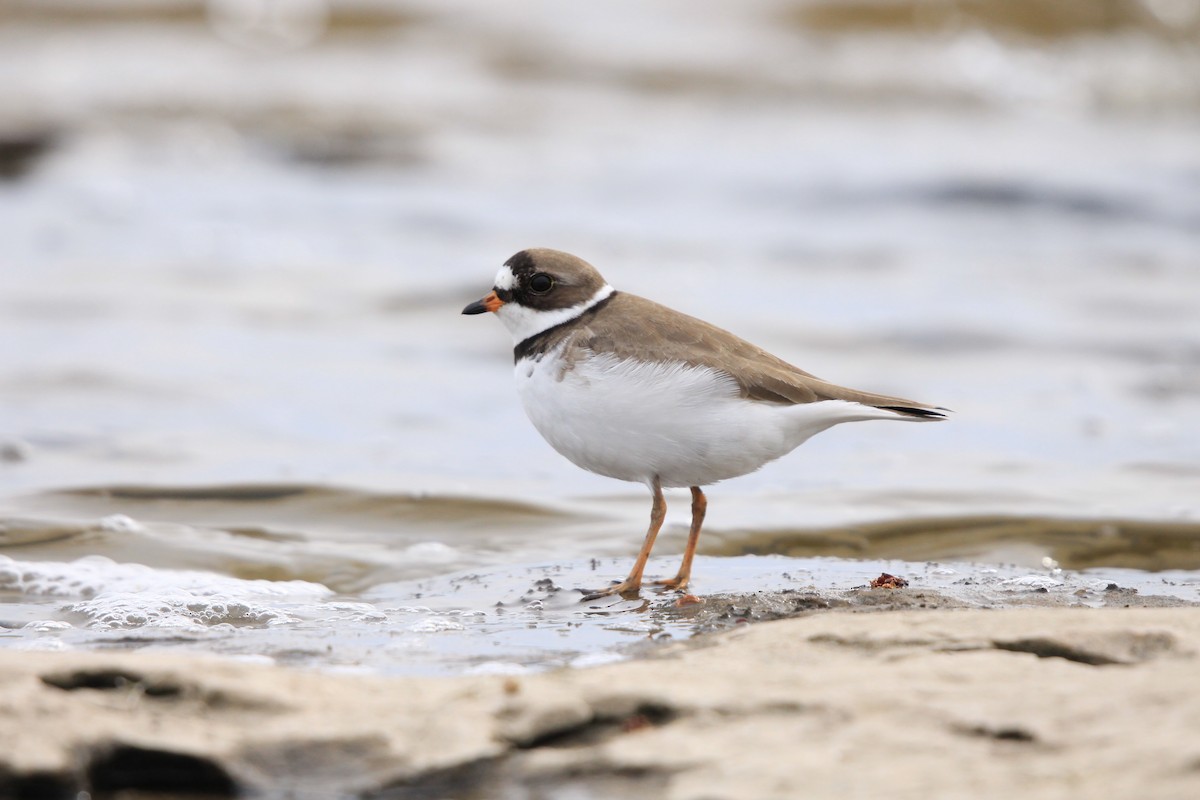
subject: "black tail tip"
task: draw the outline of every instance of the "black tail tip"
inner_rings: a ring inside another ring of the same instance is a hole
[[[922,419],[936,420],[945,419],[950,410],[945,408],[938,407],[934,408],[930,408],[903,406],[879,406],[879,408],[887,410],[906,416]]]

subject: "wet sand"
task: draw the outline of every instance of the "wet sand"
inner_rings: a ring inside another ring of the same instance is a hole
[[[924,797],[945,798],[1191,798],[1200,793],[1200,753],[1194,735],[1200,697],[1193,691],[1200,645],[1200,615],[1192,608],[1058,608],[1056,603],[990,611],[944,607],[930,593],[874,589],[891,613],[855,613],[855,606],[773,621],[652,648],[633,662],[523,676],[387,678],[299,670],[219,659],[120,653],[0,653],[0,794],[64,798],[78,792],[203,790],[214,798],[255,791],[266,797],[495,798],[660,796],[666,798]],[[739,604],[779,607],[784,597],[699,602],[720,616]]]

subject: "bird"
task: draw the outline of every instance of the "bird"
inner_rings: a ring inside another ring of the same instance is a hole
[[[946,419],[946,408],[839,386],[820,379],[721,328],[639,296],[614,289],[592,264],[559,249],[533,248],[518,252],[501,265],[489,294],[463,308],[462,315],[494,313],[512,335],[515,382],[524,411],[538,432],[556,451],[581,468],[614,479],[645,484],[652,494],[650,524],[633,566],[625,579],[601,590],[585,591],[584,602],[613,595],[632,600],[640,595],[645,567],[666,514],[665,487],[691,489],[691,523],[682,561],[675,577],[654,582],[665,591],[686,591],[708,503],[702,487],[756,471],[765,464],[786,455],[814,435],[840,423],[867,420],[932,421]]]

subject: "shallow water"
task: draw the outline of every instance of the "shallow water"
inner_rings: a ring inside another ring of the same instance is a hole
[[[716,322],[833,381],[953,407],[948,424],[851,426],[822,435],[774,466],[713,488],[695,590],[703,595],[791,585],[769,570],[743,574],[741,554],[862,559],[902,560],[910,576],[931,560],[1013,565],[1011,577],[1065,570],[1154,570],[1130,585],[1200,568],[1200,150],[1200,17],[1184,2],[1062,3],[1047,17],[1004,2],[938,5],[955,13],[930,16],[920,3],[530,4],[354,2],[272,32],[190,2],[25,4],[0,18],[0,553],[22,564],[85,564],[5,586],[7,642],[22,646],[125,646],[177,636],[189,647],[394,671],[478,668],[491,647],[475,629],[411,630],[452,616],[396,608],[483,611],[529,592],[534,577],[602,560],[601,583],[623,574],[641,539],[649,503],[644,490],[580,472],[551,451],[525,422],[511,387],[509,340],[495,320],[459,317],[511,252],[536,244],[577,251],[616,284]],[[613,652],[638,634],[568,627],[589,613],[569,608],[548,626],[502,628],[503,663],[540,667]],[[669,572],[686,534],[687,495],[671,494],[661,572]],[[814,584],[848,590],[856,562],[820,561]],[[105,592],[141,597],[138,607],[79,608]],[[192,610],[182,590],[246,606]],[[492,591],[453,606],[468,573]],[[106,628],[115,613],[145,617],[133,626]]]
[[[562,560],[547,564],[445,574],[426,579],[382,583],[354,595],[338,595],[316,582],[231,578],[204,572],[157,569],[91,556],[71,562],[16,561],[0,556],[0,641],[15,648],[125,648],[210,652],[300,666],[401,674],[517,674],[554,667],[598,665],[634,656],[661,642],[757,620],[841,607],[1010,607],[1018,605],[1109,606],[1200,603],[1200,573],[1176,570],[1160,573],[1115,569],[1070,573],[1053,568],[1038,572],[1011,566],[745,556],[726,558],[698,557],[696,570],[706,575],[704,599],[647,591],[641,599],[581,601],[582,587],[599,588],[605,573],[617,575],[625,563],[615,559]],[[869,582],[881,573],[905,575],[910,588],[869,590]],[[650,570],[669,575],[673,564],[656,558]]]

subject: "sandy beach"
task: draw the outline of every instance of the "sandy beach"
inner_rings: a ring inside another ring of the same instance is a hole
[[[658,648],[634,662],[524,676],[400,678],[324,673],[206,657],[117,653],[0,653],[0,795],[19,797],[72,797],[78,792],[201,790],[211,796],[426,798],[661,797],[679,800],[812,797],[981,798],[1193,798],[1200,792],[1200,698],[1194,690],[1200,651],[1200,616],[1194,608],[1027,608],[1000,610],[911,608],[881,613],[829,612],[751,625]]]

